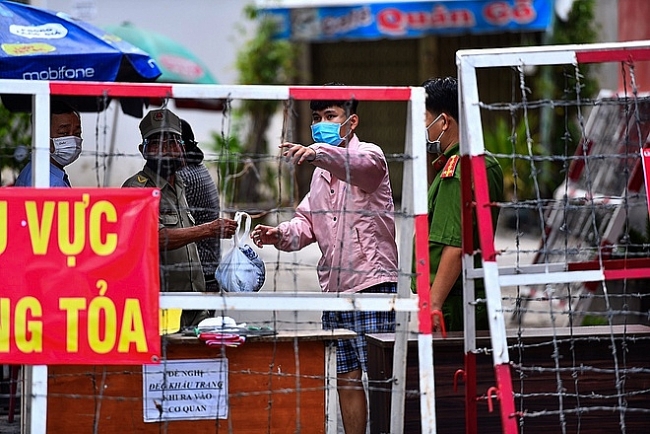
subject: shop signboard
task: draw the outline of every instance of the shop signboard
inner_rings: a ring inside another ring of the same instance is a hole
[[[553,11],[553,1],[545,0],[511,0],[507,1],[473,0],[389,2],[384,1],[370,2],[331,2],[331,7],[322,2],[283,2],[269,1],[257,3],[260,9],[278,22],[278,38],[313,42],[347,40],[368,40],[386,38],[399,39],[420,37],[430,35],[478,34],[504,32],[534,32],[545,31],[551,26]]]

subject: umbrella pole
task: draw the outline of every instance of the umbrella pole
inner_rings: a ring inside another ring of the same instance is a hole
[[[118,107],[114,107],[113,121],[109,149],[104,177],[104,183],[103,183],[105,187],[110,185],[112,164],[113,159],[115,150],[116,137],[117,133],[118,117],[119,112]],[[115,99],[115,105],[117,103]]]

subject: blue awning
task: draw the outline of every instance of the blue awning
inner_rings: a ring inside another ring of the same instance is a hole
[[[278,38],[302,41],[364,40],[386,38],[400,39],[421,37],[427,35],[481,34],[503,32],[536,32],[549,30],[552,20],[554,0],[461,0],[439,1],[381,1],[367,2],[336,0],[328,2],[285,0],[258,0],[258,9],[276,19],[279,25]]]

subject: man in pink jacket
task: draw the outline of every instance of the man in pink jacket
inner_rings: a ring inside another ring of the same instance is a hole
[[[310,163],[315,167],[309,192],[297,207],[295,215],[291,220],[274,227],[258,225],[250,235],[258,248],[269,243],[284,251],[295,251],[317,241],[322,254],[318,266],[318,275],[321,288],[325,292],[362,293],[395,293],[398,267],[394,217],[394,208],[387,164],[383,151],[376,145],[359,141],[355,133],[359,120],[356,110],[358,101],[317,101],[311,101],[313,145],[307,146],[286,142],[280,145],[283,157],[294,164]],[[395,332],[395,312],[333,312],[325,311],[322,318],[324,329],[344,328],[354,330],[358,335],[354,340],[338,340],[337,347],[338,392],[343,422],[346,434],[365,434],[367,413],[365,392],[361,383],[362,371],[367,371],[367,346],[364,335],[370,333]]]

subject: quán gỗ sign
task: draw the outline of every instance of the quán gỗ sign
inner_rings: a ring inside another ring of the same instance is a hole
[[[40,189],[28,188],[3,188],[0,197],[0,363],[40,365],[55,364],[138,364],[158,362],[160,353],[159,320],[159,276],[158,223],[159,191],[155,189],[130,189],[108,188],[101,189],[61,188]]]
[[[426,1],[415,1],[337,2],[331,5],[320,2],[318,6],[311,5],[309,1],[299,2],[302,6],[281,7],[282,2],[268,2],[262,8],[263,12],[277,23],[276,38],[308,41],[370,40],[385,38],[397,39],[422,37],[428,35],[482,34],[500,32],[532,32],[546,31],[550,28],[554,2],[547,0],[444,0]]]

